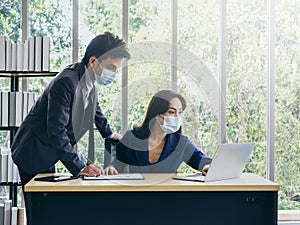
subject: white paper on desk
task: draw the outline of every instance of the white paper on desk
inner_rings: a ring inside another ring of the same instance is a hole
[[[129,173],[131,174],[126,174],[110,175],[101,175],[97,177],[93,177],[83,176],[82,178],[85,180],[143,180],[144,178],[141,174],[137,173]]]

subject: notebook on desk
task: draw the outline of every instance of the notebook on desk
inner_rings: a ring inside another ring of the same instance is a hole
[[[238,178],[241,176],[244,169],[247,163],[255,145],[255,143],[231,143],[227,144],[221,144],[218,149],[215,156],[212,161],[210,167],[206,176],[201,175],[203,174],[181,175],[176,175],[172,177],[175,179],[205,182],[229,179],[233,179]]]
[[[129,174],[125,174],[109,175],[101,175],[96,177],[92,177],[84,176],[81,178],[84,180],[143,180],[144,178],[141,174],[137,173],[127,173]]]

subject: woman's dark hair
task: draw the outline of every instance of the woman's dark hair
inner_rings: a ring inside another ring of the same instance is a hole
[[[150,134],[150,128],[152,124],[150,124],[151,120],[157,116],[157,115],[164,114],[169,108],[171,99],[176,98],[177,98],[181,101],[182,107],[182,112],[186,107],[186,101],[183,96],[173,91],[169,90],[161,90],[154,95],[149,103],[145,118],[143,122],[140,126],[135,125],[134,128],[133,126],[135,135],[139,137],[140,138],[148,138]]]
[[[125,42],[117,36],[109,32],[105,32],[104,34],[99,35],[92,39],[92,40],[87,47],[86,50],[85,54],[82,60],[84,63],[84,65],[87,65],[89,61],[90,57],[94,56],[97,57],[100,62],[108,57],[114,58],[123,58],[130,59],[130,54],[129,54],[127,46]]]

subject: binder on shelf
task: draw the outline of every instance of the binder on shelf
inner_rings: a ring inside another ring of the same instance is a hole
[[[11,71],[12,69],[12,49],[11,40],[7,39],[6,42],[6,65],[5,67],[6,71]]]
[[[23,110],[22,115],[22,120],[24,120],[28,113],[28,99],[29,93],[27,92],[23,92],[22,95],[23,95],[23,99],[22,110]]]
[[[22,115],[23,111],[22,106],[22,100],[23,96],[22,92],[9,92],[9,126],[20,126],[21,123],[23,118]]]
[[[17,221],[18,222],[17,218],[18,220],[17,216],[18,218],[18,207],[12,207],[11,210],[11,225],[18,225]]]
[[[24,55],[24,44],[22,43],[18,43],[16,44],[17,48],[17,71],[23,71],[23,67]]]
[[[23,105],[23,96],[22,92],[14,92],[15,94],[15,122],[14,126],[20,126],[23,120],[23,111],[22,107]]]
[[[28,66],[29,66],[28,70],[30,71],[34,71],[35,69],[35,63],[34,65],[35,61],[35,38],[33,37],[29,37],[28,40],[28,53],[29,61]]]
[[[6,41],[7,37],[3,35],[0,35],[0,71],[5,71],[6,59],[5,54],[6,56]]]
[[[23,62],[23,71],[29,71],[29,44],[28,40],[25,40],[24,44],[23,55],[24,53]]]
[[[0,203],[0,225],[25,225],[25,213],[24,208],[13,207],[12,204],[12,200],[7,199],[5,196],[1,196]]]
[[[1,201],[0,204],[0,225],[4,225],[4,219],[5,213],[4,208],[4,202],[2,203]]]
[[[12,158],[10,149],[8,149],[7,154],[8,152],[7,156],[8,155],[7,172],[7,182],[12,183],[13,181],[13,160]]]
[[[50,63],[50,37],[42,37],[42,71],[47,71],[47,73],[50,69],[50,65],[49,67]]]
[[[29,113],[31,109],[35,102],[35,97],[34,93],[29,92],[28,95],[28,113]]]
[[[12,160],[11,152],[10,148],[5,147],[1,147],[0,150],[0,183],[18,183],[20,182],[20,178],[17,165],[13,163],[13,158]],[[0,198],[0,203],[3,202],[2,198],[1,200]]]
[[[25,208],[21,207],[23,208],[18,208],[18,225],[24,225],[27,223],[25,222],[26,220]]]
[[[11,43],[11,71],[16,71],[17,69],[17,50],[16,45],[15,43]]]
[[[7,182],[8,178],[7,176],[8,172],[7,173],[8,163],[8,153],[6,148],[1,148],[0,151],[0,170],[1,168],[0,175],[0,182],[5,182],[3,183]]]
[[[4,127],[9,125],[9,92],[1,92],[1,103],[2,101],[1,114],[2,118],[1,119],[1,124],[2,122],[1,126]]]
[[[15,126],[16,122],[16,112],[15,114],[16,110],[16,92],[9,92],[9,124],[7,125],[11,126]]]
[[[41,55],[42,49],[42,37],[35,37],[35,68],[34,66],[35,70],[35,71],[40,72],[41,72],[42,68],[42,53]]]
[[[2,104],[2,100],[1,93],[0,91],[0,128],[2,125],[2,110],[4,110],[4,108]]]
[[[50,37],[45,36],[43,37],[30,37],[23,42],[19,43],[13,43],[8,37],[4,35],[0,35],[0,71],[27,71],[34,72],[32,71],[41,72],[50,72]]]
[[[16,183],[20,182],[20,178],[17,165],[15,164],[13,164],[13,183]]]
[[[4,203],[4,225],[12,225],[10,224],[11,222],[11,212],[12,204],[12,200],[5,200]]]

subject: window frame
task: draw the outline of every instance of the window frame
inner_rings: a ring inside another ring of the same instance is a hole
[[[268,91],[267,96],[267,131],[266,135],[267,139],[267,158],[266,175],[267,179],[274,181],[274,168],[275,166],[274,151],[275,139],[274,141],[275,115],[274,116],[275,108],[275,0],[267,0],[267,14],[268,20],[267,29],[268,33],[267,66],[267,72],[268,82],[267,87]],[[219,95],[219,144],[226,142],[226,73],[226,24],[227,0],[219,0],[219,31],[218,35],[219,39],[218,50],[218,71],[220,88]],[[178,21],[178,4],[177,0],[169,0],[171,3],[171,44],[171,72],[170,76],[171,88],[175,91],[177,88],[177,45],[178,29],[177,25]],[[122,108],[121,112],[122,118],[122,132],[126,131],[128,124],[128,67],[127,64],[122,67]],[[78,38],[79,24],[79,0],[72,0],[73,8],[72,51],[72,62],[78,62],[78,50],[79,42]],[[122,37],[127,43],[128,39],[128,33],[129,15],[128,10],[129,4],[129,0],[122,0]],[[22,0],[22,42],[28,38],[28,10],[29,0]],[[28,91],[28,82],[26,78],[22,78],[22,91]],[[288,214],[283,217],[288,220]],[[299,219],[300,212],[296,217]],[[279,219],[281,218],[279,209]]]

